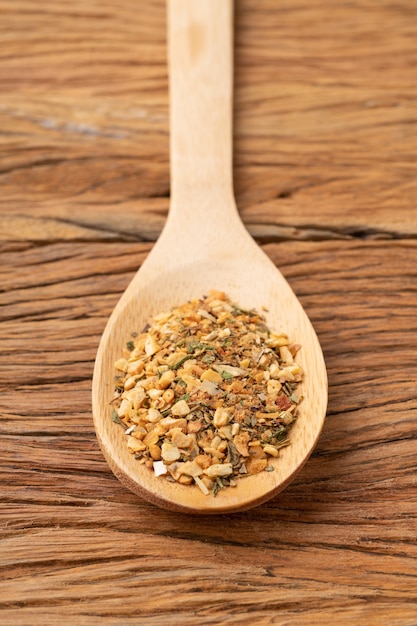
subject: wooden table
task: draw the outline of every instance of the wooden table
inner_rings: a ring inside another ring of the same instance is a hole
[[[1,541],[0,620],[3,625],[94,624],[182,625],[413,625],[417,624],[416,461],[417,163],[417,24],[414,0],[366,2],[237,0],[236,12],[235,186],[238,206],[247,228],[288,279],[312,319],[324,350],[330,382],[328,418],[317,448],[299,477],[279,497],[251,512],[208,519],[165,512],[135,497],[114,478],[102,457],[93,430],[90,401],[91,377],[97,344],[111,310],[162,229],[169,203],[168,113],[164,1],[0,0],[1,26],[0,48],[1,356]]]

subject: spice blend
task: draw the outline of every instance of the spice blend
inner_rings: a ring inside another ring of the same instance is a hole
[[[300,347],[290,343],[286,335],[273,333],[266,325],[264,317],[254,310],[248,311],[231,302],[223,292],[211,291],[207,297],[190,301],[165,313],[155,316],[143,333],[136,335],[127,343],[124,355],[114,364],[118,371],[113,402],[113,420],[124,425],[128,449],[157,476],[187,485],[195,484],[207,495],[217,493],[219,489],[235,486],[242,477],[264,471],[273,471],[271,460],[279,455],[279,449],[289,444],[288,433],[297,416],[297,406],[301,399],[296,389],[302,378],[302,369],[293,359]]]

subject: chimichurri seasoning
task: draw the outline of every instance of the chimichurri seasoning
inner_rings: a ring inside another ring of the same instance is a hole
[[[273,332],[266,325],[263,315],[254,310],[246,310],[235,304],[222,292],[211,291],[207,297],[193,300],[154,317],[145,331],[139,334],[133,333],[125,348],[124,356],[115,363],[117,374],[115,388],[113,418],[125,427],[128,448],[137,459],[163,480],[175,481],[187,485],[195,484],[207,495],[217,493],[219,489],[235,486],[242,477],[264,471],[273,471],[271,460],[279,455],[279,449],[289,444],[288,433],[297,416],[297,409],[301,398],[297,390],[303,374],[295,359],[300,346],[291,343],[286,335]]]

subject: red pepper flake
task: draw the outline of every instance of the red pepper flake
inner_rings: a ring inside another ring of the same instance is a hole
[[[289,398],[285,395],[281,395],[276,398],[275,402],[278,407],[283,411],[284,411],[290,408],[292,404]]]

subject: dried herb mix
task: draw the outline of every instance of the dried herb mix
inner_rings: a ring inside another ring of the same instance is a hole
[[[139,335],[133,333],[122,357],[114,364],[118,372],[115,386],[113,419],[125,427],[128,449],[158,477],[188,485],[195,484],[207,495],[229,486],[235,486],[242,477],[264,471],[273,471],[271,459],[278,456],[280,448],[289,444],[288,433],[297,416],[297,407],[301,399],[297,391],[302,375],[301,367],[293,360],[300,347],[290,343],[286,335],[273,333],[266,325],[264,317],[254,310],[245,310],[230,301],[223,292],[211,291],[207,297],[196,299],[154,317],[147,329]]]

